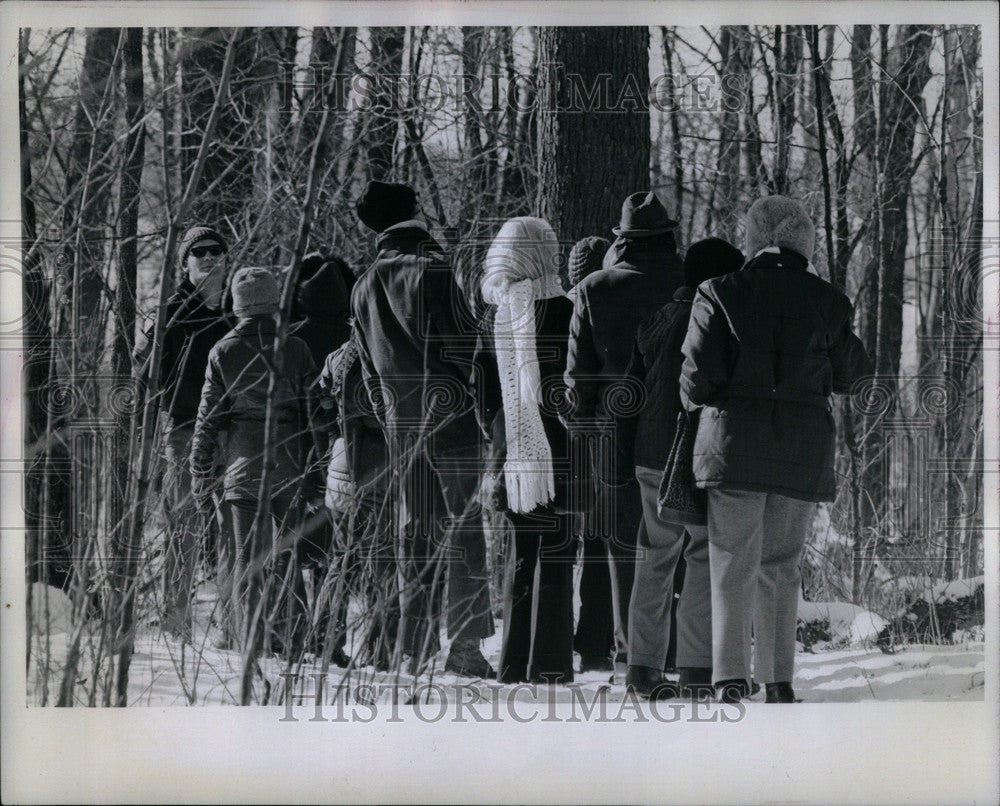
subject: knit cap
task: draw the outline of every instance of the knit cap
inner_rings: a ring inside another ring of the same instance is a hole
[[[218,243],[222,247],[223,251],[227,251],[227,245],[221,234],[211,227],[199,225],[189,228],[185,233],[180,242],[178,250],[178,260],[181,268],[185,268],[189,251],[196,243],[202,240],[212,240]]]
[[[740,270],[744,263],[744,255],[736,248],[721,238],[709,238],[697,242],[689,247],[685,255],[684,264],[685,286],[696,288],[706,280]]]
[[[388,183],[374,180],[369,182],[357,204],[357,215],[363,224],[378,233],[393,225],[413,218],[416,213],[417,205],[416,194],[412,187],[398,183]]]
[[[567,268],[567,275],[570,286],[575,286],[590,274],[601,268],[604,257],[611,245],[607,239],[597,236],[591,236],[579,240],[572,248],[569,254]]]
[[[257,315],[274,314],[279,308],[281,291],[276,277],[269,269],[256,267],[245,267],[236,272],[231,285],[234,315],[241,318]]]
[[[751,260],[763,249],[774,246],[787,248],[796,252],[807,260],[811,260],[814,248],[815,234],[815,227],[803,204],[796,200],[780,195],[775,195],[758,200],[753,204],[747,214],[746,227],[746,257]]]

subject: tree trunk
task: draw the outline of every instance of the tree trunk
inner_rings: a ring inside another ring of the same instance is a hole
[[[131,631],[133,609],[120,606],[126,595],[125,586],[135,584],[134,578],[129,578],[128,569],[137,559],[128,555],[127,513],[128,489],[132,467],[132,415],[138,400],[132,382],[132,356],[134,348],[136,309],[138,207],[145,150],[142,35],[142,28],[130,28],[125,31],[123,54],[127,135],[125,141],[125,156],[121,174],[117,244],[117,284],[115,292],[115,330],[112,359],[113,384],[109,395],[114,425],[110,511],[112,580],[110,594],[106,597],[104,618],[106,627],[117,627],[113,647],[118,648]],[[125,704],[127,693],[127,673],[122,676],[120,666],[114,696],[119,705]]]
[[[719,235],[732,243],[737,243],[738,220],[741,214],[739,190],[740,184],[740,114],[738,109],[731,108],[722,103],[717,163],[718,175],[714,193],[714,222]],[[740,32],[736,26],[723,26],[719,36],[720,64],[719,72],[721,78],[738,74],[740,70]]]
[[[539,29],[539,74],[546,93],[538,109],[538,214],[550,222],[562,242],[569,244],[588,235],[604,235],[619,218],[622,201],[631,193],[649,189],[650,124],[647,102],[649,85],[648,36],[647,28],[574,28],[559,27]],[[567,111],[572,102],[580,109],[595,106],[581,97],[580,88],[593,88],[603,73],[616,78],[608,84],[611,105],[615,104],[619,77],[633,77],[642,101],[640,109],[629,103],[611,112]]]
[[[402,61],[405,28],[401,27],[369,28],[371,47],[371,63],[367,70],[377,82],[373,108],[366,113],[370,118],[366,139],[366,161],[369,179],[388,179],[393,173],[395,147],[399,118],[399,99],[392,96],[384,79],[388,76],[399,76],[402,72]]]

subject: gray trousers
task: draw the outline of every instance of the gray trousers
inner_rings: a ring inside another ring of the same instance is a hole
[[[758,683],[789,682],[793,681],[797,608],[800,584],[799,563],[816,505],[778,494],[710,489],[708,493],[708,532],[711,573],[713,681],[751,678],[751,628],[755,639],[753,676]]]
[[[686,567],[683,589],[676,613],[677,633],[676,667],[712,667],[712,623],[709,551],[706,527],[678,524],[661,519],[658,513],[657,497],[662,471],[637,466],[635,471],[642,497],[643,517],[639,531],[634,580],[629,609],[629,638],[628,663],[663,670],[670,638],[670,615],[674,594],[673,585],[675,569],[684,545],[685,531],[691,538],[685,553]]]

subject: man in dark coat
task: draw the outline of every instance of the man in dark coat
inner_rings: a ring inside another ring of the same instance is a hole
[[[641,404],[642,390],[627,380],[625,373],[636,331],[641,322],[671,300],[684,277],[673,234],[676,224],[652,191],[631,194],[624,202],[620,226],[612,230],[617,237],[605,258],[604,268],[589,275],[576,288],[566,373],[569,409],[566,418],[576,437],[591,439],[598,494],[595,503],[595,531],[605,539],[612,577],[612,598],[617,664],[624,668],[627,658],[628,603],[631,595],[637,532],[643,511],[637,481],[621,447],[614,440],[614,418],[634,411]]]
[[[480,478],[482,429],[477,421],[472,373],[477,331],[446,254],[417,219],[416,194],[405,185],[371,182],[357,204],[360,221],[377,233],[378,254],[372,266],[359,278],[351,297],[359,358],[372,401],[386,430],[392,467],[399,469],[408,520],[403,600],[403,649],[416,673],[437,649],[438,598],[444,561],[448,571],[447,627],[452,640],[446,670],[484,678],[494,673],[478,647],[481,639],[493,633],[485,545],[476,498]]]
[[[756,202],[748,213],[746,229],[747,264],[743,270],[702,283],[694,302],[688,332],[683,346],[684,362],[680,385],[683,403],[690,410],[701,407],[693,470],[698,486],[707,489],[713,624],[713,678],[722,700],[744,697],[750,680],[751,626],[756,641],[754,678],[766,684],[768,702],[792,702],[797,602],[800,584],[799,562],[817,502],[834,500],[835,429],[830,394],[849,392],[856,380],[870,372],[862,342],[852,333],[853,309],[848,297],[813,273],[809,259],[814,246],[815,228],[801,203],[774,195]]]
[[[688,249],[684,261],[685,284],[675,292],[673,300],[639,326],[627,373],[645,388],[645,403],[640,413],[620,419],[620,442],[634,455],[635,474],[642,494],[643,518],[638,537],[638,549],[629,613],[629,662],[627,683],[642,696],[651,696],[661,684],[671,636],[671,611],[674,600],[674,574],[683,573],[683,589],[676,610],[676,659],[682,693],[693,693],[693,688],[711,684],[711,602],[707,530],[704,524],[684,523],[659,515],[657,501],[660,482],[675,436],[677,418],[682,409],[679,386],[683,355],[681,351],[696,290],[703,281],[741,269],[743,253],[722,239],[712,238],[697,242]],[[678,572],[679,560],[685,567]]]
[[[225,256],[227,249],[223,236],[208,226],[194,226],[186,232],[179,244],[178,263],[185,275],[167,303],[166,326],[164,331],[159,383],[160,408],[165,420],[165,450],[166,468],[163,491],[167,530],[163,579],[164,589],[163,628],[182,638],[190,638],[194,579],[199,549],[199,535],[204,531],[191,495],[189,464],[192,437],[210,350],[229,330],[232,324],[221,308],[226,275]],[[137,356],[141,367],[150,356],[153,333],[151,328],[146,334],[146,346]],[[143,367],[142,374],[146,378],[149,367]]]

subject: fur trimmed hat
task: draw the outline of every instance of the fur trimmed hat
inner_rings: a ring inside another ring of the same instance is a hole
[[[607,239],[597,236],[591,236],[582,239],[573,246],[569,254],[567,266],[567,278],[570,286],[575,286],[590,274],[602,268],[603,259],[611,245]]]
[[[357,216],[363,224],[378,233],[393,225],[413,218],[417,210],[417,201],[415,191],[408,185],[396,183],[388,183],[374,180],[369,182],[357,203]]]
[[[684,257],[684,266],[685,286],[695,288],[708,279],[740,270],[744,263],[744,257],[738,248],[719,238],[708,238],[699,241],[689,247]]]
[[[180,242],[178,249],[178,262],[181,268],[185,268],[189,251],[196,243],[202,240],[212,240],[219,244],[225,253],[228,249],[226,242],[220,233],[211,227],[199,225],[189,228],[185,233]]]
[[[745,241],[747,258],[752,259],[763,249],[770,247],[783,247],[797,252],[807,260],[811,260],[814,249],[815,237],[815,227],[807,211],[801,202],[781,195],[774,195],[756,201],[747,212]]]
[[[255,267],[246,267],[236,271],[231,284],[234,314],[239,318],[257,315],[266,315],[276,313],[279,307],[281,290],[276,276],[270,269]]]

